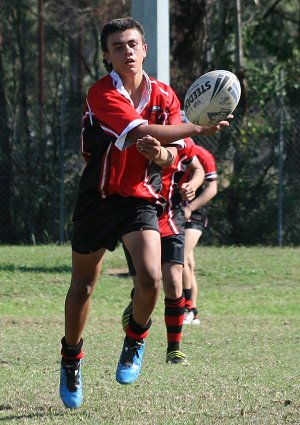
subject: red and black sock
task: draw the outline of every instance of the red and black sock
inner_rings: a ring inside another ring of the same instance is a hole
[[[61,341],[62,346],[61,353],[62,356],[64,360],[69,360],[71,361],[78,360],[83,358],[83,349],[82,351],[83,341],[81,337],[79,344],[75,346],[69,346],[66,342],[65,337],[63,337]]]
[[[165,298],[165,322],[167,330],[168,352],[176,350],[179,350],[179,346],[181,339],[182,328],[184,316],[185,300],[182,295],[180,298],[174,299]]]
[[[193,310],[192,309],[192,300],[191,302],[192,294],[192,289],[183,289],[183,293],[185,298],[185,309],[189,311]]]
[[[146,326],[142,326],[134,321],[133,316],[134,315],[130,314],[129,319],[129,323],[126,329],[126,335],[130,340],[139,341],[140,341],[146,338],[147,336],[152,323],[151,318],[149,321]]]
[[[195,319],[198,315],[198,312],[197,308],[193,307],[192,309]]]

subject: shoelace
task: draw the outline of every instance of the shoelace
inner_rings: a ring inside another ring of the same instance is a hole
[[[131,352],[133,356],[136,355],[139,359],[139,355],[138,350],[141,346],[141,344],[137,343],[137,344],[133,346],[129,345],[128,344],[126,348]]]
[[[136,342],[136,344],[132,346],[133,345],[126,344],[122,358],[122,363],[126,365],[131,366],[133,363],[134,356],[135,356],[140,359],[138,349],[141,347],[142,343]]]
[[[67,375],[67,387],[69,391],[76,391],[80,384],[79,375],[79,368],[80,362],[76,361],[72,362],[65,362],[63,361],[62,363]]]
[[[62,362],[65,369],[68,373],[72,373],[74,371],[79,369],[79,361],[74,361],[70,362],[64,361]]]

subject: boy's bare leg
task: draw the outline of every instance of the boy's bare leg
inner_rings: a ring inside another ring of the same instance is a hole
[[[91,296],[96,285],[102,266],[103,256],[106,250],[103,248],[91,254],[80,254],[73,251],[72,254],[72,273],[71,284],[66,297],[65,306],[65,339],[68,345],[72,346],[76,346],[80,341],[89,313]]]

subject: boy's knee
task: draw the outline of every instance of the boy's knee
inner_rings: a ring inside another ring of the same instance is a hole
[[[83,301],[90,297],[93,291],[95,286],[95,282],[93,280],[86,278],[88,279],[80,279],[72,278],[70,289],[70,292],[75,299],[78,299],[78,301]]]

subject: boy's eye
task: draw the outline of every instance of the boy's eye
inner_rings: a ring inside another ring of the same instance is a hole
[[[121,52],[127,48],[130,47],[128,48],[134,49],[138,49],[139,45],[140,44],[136,41],[132,41],[127,44],[119,44],[114,47],[114,50],[117,52]]]

